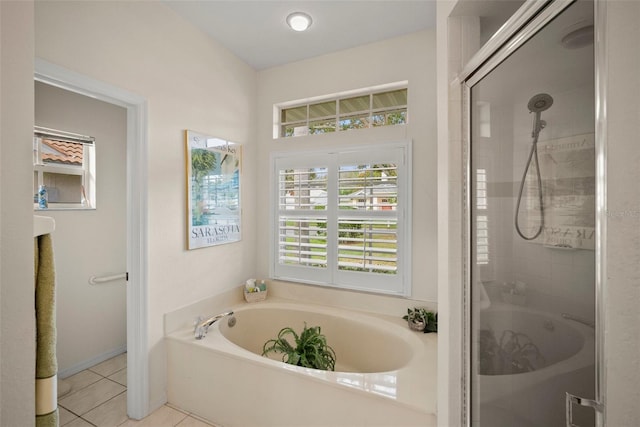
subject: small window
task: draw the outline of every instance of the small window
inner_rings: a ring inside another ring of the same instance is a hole
[[[286,137],[310,135],[383,126],[407,124],[407,87],[392,90],[375,91],[327,99],[317,102],[294,105],[290,107],[282,107],[280,110],[279,137]]]
[[[284,154],[274,159],[275,182],[277,197],[275,206],[273,278],[400,295],[408,295],[410,279],[410,190],[410,147],[407,142],[383,147],[353,148],[341,151]]]
[[[34,209],[88,209],[95,208],[95,147],[94,138],[50,129],[36,128],[34,133],[33,152],[34,176]]]

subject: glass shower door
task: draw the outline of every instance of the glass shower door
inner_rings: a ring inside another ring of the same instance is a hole
[[[471,334],[471,425],[486,427],[565,427],[565,398],[566,392],[593,400],[595,389],[595,185],[593,2],[579,0],[559,15],[471,88],[470,188]],[[595,418],[592,410],[575,409],[574,422],[581,426],[594,426]]]

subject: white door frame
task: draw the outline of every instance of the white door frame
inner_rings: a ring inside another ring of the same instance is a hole
[[[148,346],[147,263],[148,259],[147,242],[147,106],[146,99],[138,95],[53,64],[36,57],[34,80],[123,107],[127,110],[127,246],[127,269],[129,276],[127,288],[127,413],[130,418],[140,419],[148,415],[149,407],[148,366]]]

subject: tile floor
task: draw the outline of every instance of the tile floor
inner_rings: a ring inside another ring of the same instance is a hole
[[[142,420],[133,420],[128,418],[126,414],[126,398],[127,382],[126,353],[124,353],[64,379],[71,385],[71,392],[58,400],[60,426],[71,427],[114,427],[118,426],[127,427],[209,427],[213,425],[193,415],[168,405],[163,406]]]

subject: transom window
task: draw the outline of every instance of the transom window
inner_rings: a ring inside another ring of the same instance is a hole
[[[279,137],[286,137],[330,133],[338,131],[393,125],[406,124],[408,119],[407,104],[408,91],[406,87],[390,90],[376,91],[321,100],[317,102],[301,104],[280,108]]]
[[[410,270],[410,191],[410,143],[387,144],[382,148],[361,148],[342,151],[284,154],[274,158],[275,183],[276,187],[275,219],[273,241],[273,278],[391,294],[408,295]]]

